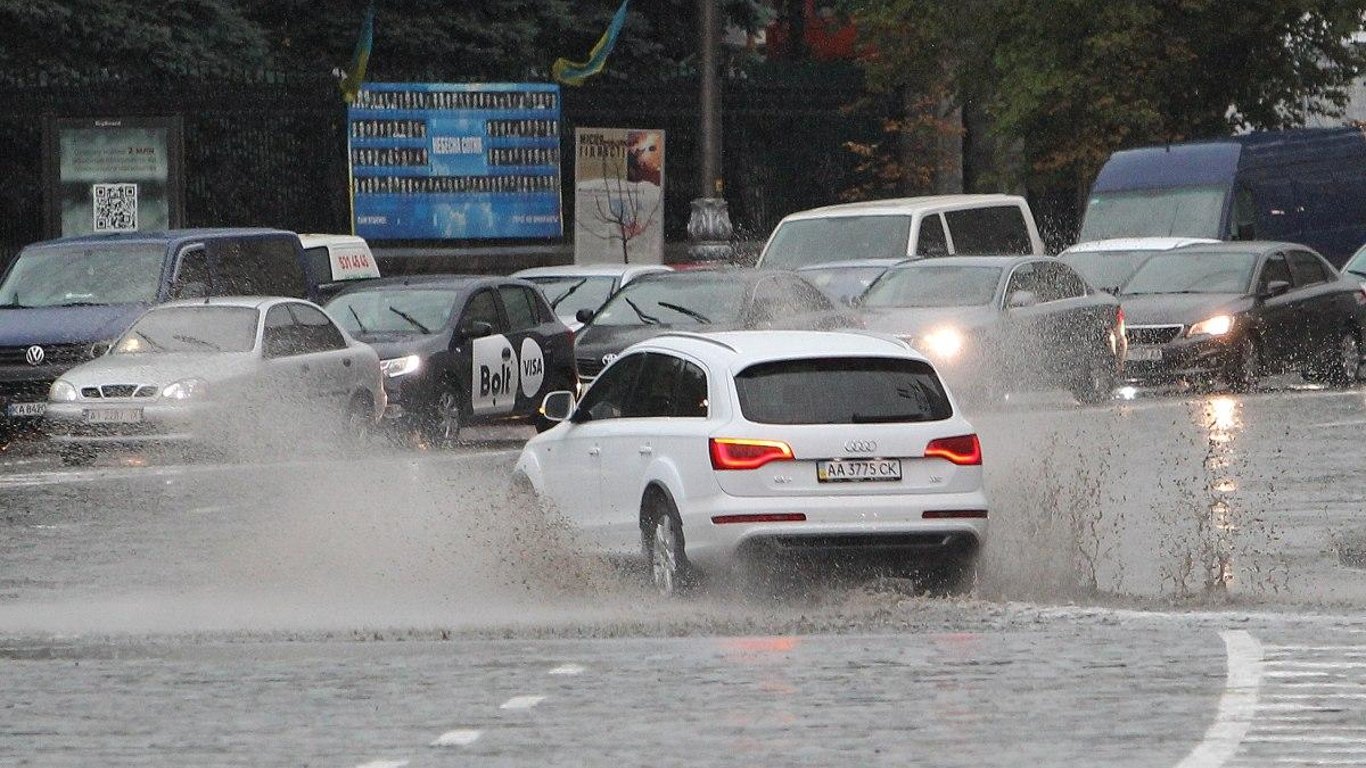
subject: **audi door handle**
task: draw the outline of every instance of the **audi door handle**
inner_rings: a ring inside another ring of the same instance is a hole
[[[641,446],[639,449],[639,454],[643,456],[648,456],[653,454],[653,448],[649,446]]]
[[[600,453],[600,448],[596,447],[593,447],[588,450],[589,456],[598,456]]]

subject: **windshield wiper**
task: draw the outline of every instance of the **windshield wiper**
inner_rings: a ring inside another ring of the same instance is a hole
[[[424,334],[430,334],[432,331],[412,316],[406,312],[390,305],[387,309],[412,325]]]
[[[552,309],[557,308],[561,302],[576,291],[588,281],[587,277],[578,281],[569,287],[566,291],[550,302]]]
[[[134,335],[141,338],[156,350],[165,351],[166,347],[162,344],[157,342],[141,331],[134,331]]]
[[[659,325],[663,322],[658,318],[643,312],[640,308],[631,298],[623,296],[623,299],[644,323]]]
[[[353,305],[348,305],[347,309],[354,319],[361,333],[369,333],[361,320]]]
[[[17,299],[11,302],[3,304],[0,304],[0,308],[11,309],[16,309],[31,308],[17,301]]]
[[[100,302],[82,301],[72,301],[54,305],[51,305],[55,307],[81,307],[102,306],[106,306],[106,304]]]
[[[668,302],[659,301],[655,303],[661,307],[677,312],[696,320],[701,323],[708,324],[712,322],[710,318],[703,314],[682,306]]]
[[[216,343],[195,337],[181,334],[175,334],[171,337],[178,341],[191,344],[208,347],[216,351],[222,351],[222,347]]]

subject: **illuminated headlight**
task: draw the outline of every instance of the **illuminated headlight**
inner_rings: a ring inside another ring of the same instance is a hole
[[[384,360],[380,360],[380,366],[384,375],[388,377],[395,377],[410,374],[420,369],[422,360],[416,355],[410,355],[404,357]]]
[[[76,400],[78,396],[77,389],[71,384],[64,380],[59,379],[54,381],[49,390],[48,399],[53,402],[71,402]]]
[[[946,327],[933,330],[920,338],[918,346],[933,357],[944,359],[950,359],[955,357],[961,352],[964,345],[964,337],[959,331],[953,328]]]
[[[162,389],[161,394],[163,398],[175,400],[184,400],[192,398],[203,398],[207,393],[207,384],[204,380],[191,378],[173,382]]]
[[[1234,318],[1229,315],[1217,315],[1192,325],[1187,332],[1188,337],[1205,335],[1218,337],[1227,334],[1232,328],[1234,324]]]

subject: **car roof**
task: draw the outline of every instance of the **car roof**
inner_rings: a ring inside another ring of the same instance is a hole
[[[896,357],[926,360],[906,343],[890,335],[860,331],[745,330],[708,333],[698,333],[673,331],[662,333],[633,345],[629,350],[681,351],[720,364],[728,364],[734,369],[761,362],[818,357],[847,357],[851,356]]]
[[[513,272],[512,277],[520,278],[541,277],[569,277],[602,276],[616,277],[629,273],[641,271],[650,272],[663,272],[672,271],[668,266],[661,265],[625,264],[572,264],[531,268]]]
[[[1314,251],[1313,249],[1303,245],[1286,242],[1274,241],[1221,241],[1213,243],[1189,245],[1175,250],[1179,251],[1213,253],[1252,253],[1260,255],[1276,251],[1289,250]]]
[[[632,286],[639,283],[664,281],[698,283],[727,282],[739,281],[750,284],[772,275],[785,275],[800,279],[800,275],[792,270],[731,266],[717,266],[704,268],[652,273],[640,276],[631,282]]]
[[[999,256],[950,256],[910,259],[895,267],[899,269],[907,269],[921,267],[954,266],[987,267],[993,267],[1009,269],[1019,264],[1035,261],[1056,261],[1055,257],[1032,255],[1003,255]]]
[[[220,307],[226,306],[259,309],[281,303],[310,303],[303,300],[291,297],[267,296],[218,296],[216,297],[178,300],[164,303],[152,309],[183,307],[215,306]]]
[[[383,289],[400,289],[449,288],[459,290],[471,289],[479,287],[512,284],[535,286],[521,279],[497,276],[448,274],[418,275],[398,276],[369,279],[347,288],[343,293],[352,293]]]
[[[302,247],[307,248],[335,245],[362,245],[368,247],[368,243],[364,238],[353,235],[336,234],[302,233],[298,235]]]
[[[124,233],[90,234],[55,239],[35,243],[30,247],[45,247],[69,244],[137,243],[171,244],[219,237],[281,235],[296,237],[295,233],[285,230],[265,228],[240,227],[242,228],[202,228],[144,231]]]
[[[875,258],[822,262],[803,266],[796,268],[797,272],[843,268],[888,268],[906,262],[918,260],[922,257],[899,257],[897,258]]]
[[[1128,237],[1124,238],[1114,238],[1078,243],[1064,250],[1061,254],[1121,251],[1164,251],[1195,244],[1211,244],[1221,242],[1215,239],[1187,237]]]
[[[789,214],[784,220],[797,220],[838,216],[871,215],[906,215],[918,212],[969,207],[980,207],[994,205],[1019,205],[1023,203],[1023,197],[1001,194],[957,194],[899,198],[832,205]]]

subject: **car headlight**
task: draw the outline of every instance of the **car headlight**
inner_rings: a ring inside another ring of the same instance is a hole
[[[409,355],[404,357],[389,359],[380,361],[381,370],[386,377],[395,377],[410,374],[420,369],[421,365],[421,358],[416,355]]]
[[[964,345],[964,338],[961,332],[951,327],[942,327],[934,330],[920,337],[916,345],[933,357],[944,359],[950,359],[955,357],[961,352]]]
[[[163,398],[175,400],[184,400],[192,398],[200,399],[207,395],[207,383],[201,379],[191,378],[173,382],[162,389],[161,394]]]
[[[51,385],[48,396],[49,401],[56,402],[70,402],[75,401],[78,397],[77,389],[70,383],[62,379],[58,379]]]
[[[1193,324],[1187,331],[1187,337],[1191,337],[1205,335],[1218,337],[1227,334],[1232,328],[1234,324],[1234,319],[1231,315],[1221,314],[1209,318],[1203,321]]]

